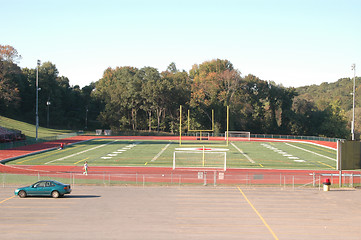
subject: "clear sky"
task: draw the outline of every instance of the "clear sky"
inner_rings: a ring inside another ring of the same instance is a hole
[[[78,85],[82,87],[101,78],[105,69],[109,67],[124,66],[142,67],[149,66],[157,68],[160,72],[165,70],[171,62],[175,62],[178,69],[189,71],[193,65],[217,58],[229,60],[244,76],[250,73],[264,80],[272,80],[287,87],[292,86],[296,87],[327,82],[334,82],[343,77],[353,77],[352,64],[356,63],[356,76],[361,70],[361,0],[355,0],[220,0],[182,0],[178,1],[144,0],[63,0],[59,1],[41,0],[0,0],[1,17],[0,44],[14,46],[23,57],[19,65],[22,67],[35,68],[37,59],[43,62],[49,61],[56,65],[60,76],[68,77],[71,85]]]

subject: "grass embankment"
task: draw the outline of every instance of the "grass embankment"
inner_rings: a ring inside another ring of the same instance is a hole
[[[27,139],[31,139],[36,137],[36,126],[33,124],[31,124],[19,121],[12,119],[6,117],[0,116],[0,126],[8,129],[15,130],[19,130],[25,135]],[[38,137],[41,138],[54,136],[64,134],[70,133],[73,131],[67,130],[62,130],[39,127],[38,130]]]

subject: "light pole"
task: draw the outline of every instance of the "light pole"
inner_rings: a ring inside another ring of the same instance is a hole
[[[49,108],[51,104],[50,100],[48,98],[47,104],[46,102],[47,108],[47,128],[49,128]]]
[[[38,75],[40,63],[40,60],[37,60],[37,64],[36,81],[36,137],[35,139],[37,142],[38,138],[38,132],[39,124],[38,107],[38,93],[39,89],[38,82]]]
[[[87,125],[88,119],[87,121],[88,117],[87,118],[88,114],[88,107],[86,107],[86,111],[85,122],[85,130],[87,130]]]
[[[355,135],[354,131],[355,133],[354,127],[355,129],[355,71],[356,65],[354,64],[352,64],[351,69],[352,70],[354,71],[353,88],[353,112],[351,128],[352,140],[355,140]]]

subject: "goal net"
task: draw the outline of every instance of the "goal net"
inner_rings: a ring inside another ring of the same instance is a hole
[[[198,151],[174,151],[173,156],[173,169],[178,168],[187,168],[192,167],[197,168],[201,167],[202,168],[218,168],[222,169],[226,172],[226,152],[220,152],[200,150]]]
[[[227,135],[229,139],[230,140],[235,138],[240,139],[250,141],[250,132],[242,131],[228,131],[228,135],[227,133],[227,130],[225,133],[225,138],[227,138]]]

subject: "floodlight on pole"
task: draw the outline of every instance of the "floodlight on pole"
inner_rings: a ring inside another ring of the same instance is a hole
[[[355,140],[355,129],[354,131],[355,127],[355,73],[356,65],[354,64],[351,65],[351,70],[355,71],[354,72],[353,85],[353,111],[351,127],[352,140]]]
[[[50,99],[51,98],[49,98],[46,104],[47,106],[47,128],[49,128],[49,109],[51,104]]]
[[[39,61],[41,60],[37,60],[37,64],[36,79],[36,137],[35,139],[37,142],[38,138],[38,132],[39,124],[38,107],[38,93],[39,89],[38,78],[39,67],[41,62]]]

